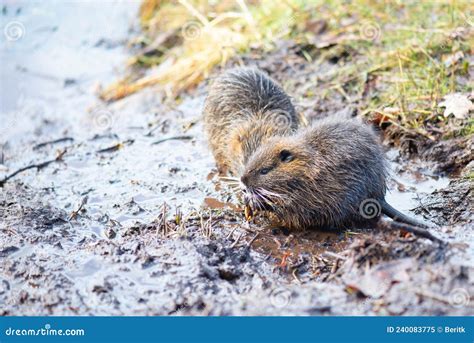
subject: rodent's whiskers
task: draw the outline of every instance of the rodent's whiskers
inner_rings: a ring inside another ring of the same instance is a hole
[[[260,195],[258,194],[256,190],[249,188],[248,188],[246,192],[247,192],[247,198],[249,203],[251,207],[255,209],[258,208],[262,208],[262,203]]]
[[[262,188],[258,188],[259,192],[263,195],[266,195],[268,197],[275,197],[280,199],[282,198],[281,194],[276,193]]]
[[[268,198],[264,196],[261,194],[259,194],[260,198],[264,203],[265,201],[265,205],[270,206],[272,208],[274,207],[274,203]]]
[[[237,193],[243,193],[243,191],[239,185],[230,185],[229,183],[229,186],[232,190],[233,191]]]
[[[235,183],[233,182],[238,183],[240,180],[238,178],[226,176],[219,176],[219,179],[225,182],[230,182]]]
[[[219,180],[223,182],[231,188],[232,188],[233,191],[241,192],[242,191],[241,189],[240,180],[237,178],[225,176],[221,176],[220,175]]]
[[[277,193],[261,188],[258,189],[258,190],[262,198],[273,208],[274,210],[278,203],[280,203],[281,204],[283,200],[281,195]]]
[[[255,191],[256,196],[259,201],[260,207],[263,208],[264,208],[264,203],[267,205],[271,206],[272,208],[274,207],[274,203],[273,201],[268,195],[262,194],[265,190],[261,188],[256,188]]]

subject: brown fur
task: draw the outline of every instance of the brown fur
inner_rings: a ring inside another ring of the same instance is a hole
[[[211,86],[206,100],[203,114],[206,133],[220,172],[224,173],[228,171],[237,177],[241,175],[248,160],[255,150],[273,136],[282,135],[287,135],[294,132],[299,127],[299,120],[290,99],[278,84],[261,71],[250,68],[236,68],[226,72],[215,79]]]
[[[239,68],[227,72],[215,80],[211,87],[205,104],[204,115],[205,128],[220,172],[228,172],[240,178],[247,204],[253,209],[270,211],[282,225],[291,228],[341,228],[378,219],[383,213],[398,221],[417,226],[423,225],[399,212],[385,202],[387,169],[385,157],[377,135],[370,126],[358,119],[332,117],[316,121],[311,127],[295,132],[300,123],[289,98],[275,82],[257,69]]]
[[[382,205],[386,189],[386,164],[382,150],[377,137],[371,128],[358,119],[347,119],[327,118],[314,123],[312,127],[301,131],[295,135],[271,139],[254,153],[248,162],[242,179],[250,206],[259,209],[271,210],[283,225],[292,228],[305,228],[309,227],[326,228],[344,227],[367,219],[360,215],[360,204],[367,199],[373,199]]]

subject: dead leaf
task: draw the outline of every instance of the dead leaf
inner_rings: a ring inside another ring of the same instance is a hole
[[[471,100],[469,100],[468,96],[460,93],[452,93],[444,97],[444,101],[438,104],[438,107],[445,107],[444,116],[447,117],[453,114],[455,118],[463,119],[467,118],[470,111],[474,110],[474,105]]]
[[[240,208],[234,204],[230,203],[222,202],[214,198],[208,197],[207,196],[204,200],[204,203],[205,207],[212,209],[217,209],[230,208],[235,211],[240,211]]]
[[[400,260],[383,263],[369,270],[365,271],[363,275],[346,283],[346,288],[360,291],[364,295],[375,299],[380,297],[389,291],[393,283],[404,282],[408,281],[410,278],[407,270],[411,268],[413,261],[410,259],[402,259]]]
[[[305,23],[307,33],[308,32],[310,32],[316,35],[319,35],[325,32],[328,26],[328,22],[323,19],[311,19]]]

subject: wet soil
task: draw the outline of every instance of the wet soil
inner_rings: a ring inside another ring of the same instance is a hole
[[[2,25],[13,20],[23,23],[27,33],[18,41],[2,41],[2,65],[1,118],[2,122],[0,180],[25,167],[35,165],[6,180],[0,190],[0,315],[463,315],[473,313],[474,273],[474,250],[471,167],[472,149],[455,140],[439,142],[406,158],[403,147],[386,138],[387,154],[393,166],[388,201],[401,210],[433,224],[432,233],[450,243],[444,246],[383,226],[339,232],[295,231],[273,226],[260,216],[248,224],[243,218],[240,201],[226,184],[220,181],[204,137],[200,115],[206,91],[206,83],[177,100],[165,99],[158,90],[150,88],[111,104],[101,103],[96,96],[97,82],[107,83],[122,73],[128,54],[125,43],[134,29],[136,3],[81,4],[50,7],[38,4],[9,5],[2,13]],[[298,108],[309,121],[328,114],[358,113],[358,100],[341,95],[324,96],[324,84],[338,68],[337,59],[308,63],[295,43],[283,41],[273,53],[254,51],[228,64],[244,63],[257,65],[279,80],[293,97]],[[78,18],[94,15],[86,24]]]

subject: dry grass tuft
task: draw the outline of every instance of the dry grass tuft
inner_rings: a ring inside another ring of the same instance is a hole
[[[473,74],[472,58],[474,43],[474,10],[469,1],[392,1],[358,0],[350,2],[341,1],[263,0],[232,0],[224,1],[184,0],[146,0],[141,4],[140,19],[144,34],[133,43],[142,47],[130,64],[146,70],[138,78],[136,73],[108,87],[100,95],[106,101],[119,99],[148,86],[160,86],[169,96],[174,97],[193,87],[206,78],[215,66],[224,65],[231,58],[252,48],[267,51],[274,48],[276,41],[289,38],[302,45],[310,45],[323,56],[339,50],[352,52],[357,57],[344,64],[332,75],[327,90],[363,95],[369,79],[376,80],[379,87],[360,106],[366,115],[394,123],[404,129],[432,138],[423,126],[427,121],[438,122],[444,120],[437,105],[445,95],[454,92],[473,92],[472,82],[459,81]],[[318,63],[309,54],[306,59],[312,63]],[[473,133],[471,124],[463,133]]]

